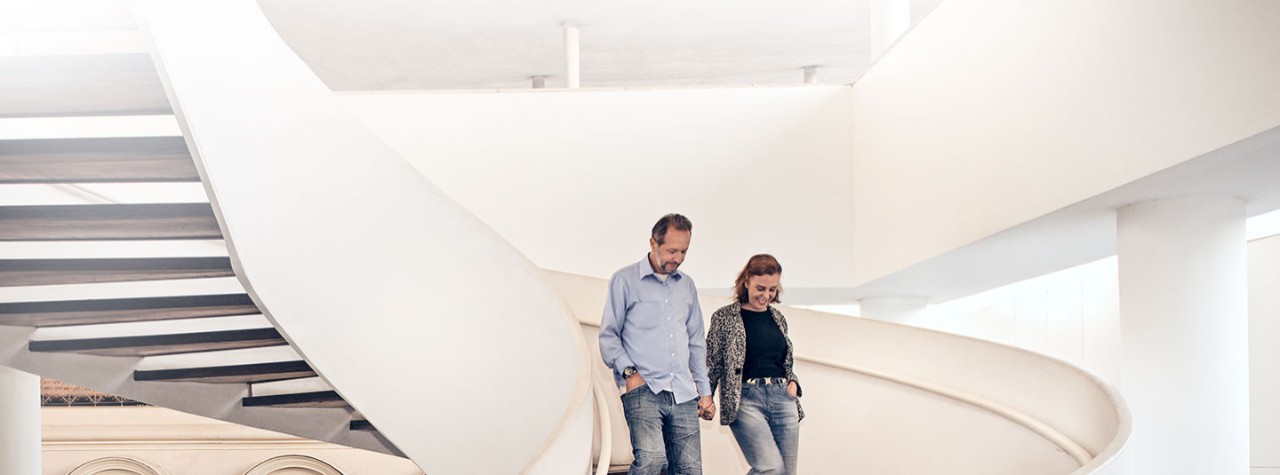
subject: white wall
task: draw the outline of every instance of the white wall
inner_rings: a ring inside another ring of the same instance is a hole
[[[1280,290],[1280,235],[1253,241],[1249,243],[1249,294],[1250,358],[1251,470],[1252,475],[1280,475],[1280,345],[1275,344],[1280,338]]]
[[[1120,342],[1118,296],[1118,280],[1116,260],[1112,257],[1019,282],[944,303],[931,305],[911,318],[900,323],[978,338],[1018,347],[1057,358],[1092,371],[1108,382],[1118,385],[1120,381]],[[850,315],[862,315],[859,305],[815,305],[807,307],[815,310]]]
[[[1219,2],[1106,1],[1026,2],[1011,0],[944,0],[853,86],[856,236],[853,243],[855,280],[861,284],[1280,124],[1280,90],[1273,79],[1280,75],[1280,3],[1268,0],[1231,0]]]
[[[543,268],[606,278],[618,268],[645,256],[649,229],[662,214],[675,210],[694,221],[694,238],[686,268],[702,287],[727,288],[750,254],[769,251],[787,265],[790,286],[849,286],[852,282],[852,170],[848,87],[821,86],[781,88],[545,91],[455,94],[413,93],[339,96],[383,139],[437,185]]]
[[[1019,347],[1057,358],[1090,370],[1113,384],[1119,385],[1121,373],[1118,295],[1118,278],[1115,258],[1108,258],[931,307],[909,324],[998,342]]]
[[[1120,336],[1116,260],[1110,258],[1020,282],[972,296],[932,306],[908,324],[1004,343],[1058,358],[1092,371],[1111,383],[1121,387]],[[1280,278],[1280,234],[1249,242],[1250,410],[1252,475],[1280,475],[1280,348],[1274,342],[1280,339]],[[821,310],[856,314],[856,307],[817,306]]]

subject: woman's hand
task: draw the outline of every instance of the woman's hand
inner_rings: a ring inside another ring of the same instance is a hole
[[[798,398],[798,383],[795,381],[789,381],[787,388],[787,393],[793,397]]]

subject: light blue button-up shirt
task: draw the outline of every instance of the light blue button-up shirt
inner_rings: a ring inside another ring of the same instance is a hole
[[[705,327],[695,285],[691,278],[677,270],[664,281],[658,278],[647,257],[639,262],[620,269],[611,278],[599,335],[600,350],[604,362],[614,370],[615,381],[621,386],[626,382],[621,374],[626,367],[634,366],[653,393],[670,390],[677,402],[683,402],[711,394],[706,364]]]

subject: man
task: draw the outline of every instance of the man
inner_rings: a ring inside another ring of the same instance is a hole
[[[649,241],[650,251],[645,259],[617,271],[611,278],[599,336],[602,358],[614,372],[616,382],[627,390],[622,397],[625,416],[629,426],[634,458],[628,474],[661,474],[665,465],[671,475],[701,475],[699,417],[710,420],[715,412],[705,361],[706,352],[704,323],[693,279],[677,270],[685,258],[691,239],[691,222],[684,216],[672,213],[662,217],[653,227]]]

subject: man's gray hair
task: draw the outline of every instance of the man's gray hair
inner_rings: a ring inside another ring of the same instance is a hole
[[[669,229],[692,232],[692,222],[686,217],[676,213],[669,213],[659,219],[652,229],[651,236],[654,241],[659,245],[664,245],[666,235]]]

